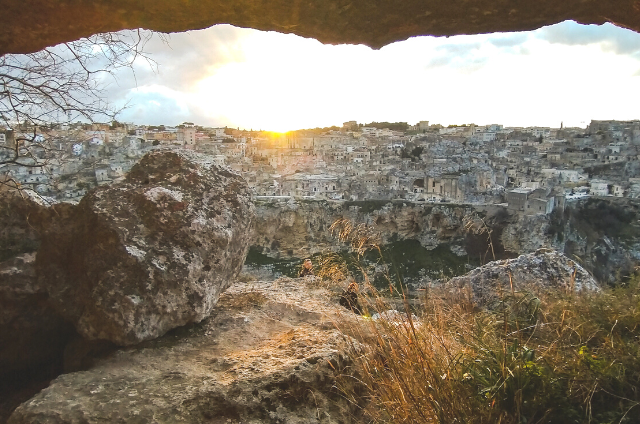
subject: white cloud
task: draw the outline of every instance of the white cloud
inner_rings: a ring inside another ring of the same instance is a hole
[[[335,125],[353,119],[363,122],[428,120],[443,123],[503,123],[507,125],[559,125],[560,120],[572,126],[603,117],[621,119],[639,118],[638,109],[633,102],[640,94],[640,84],[634,83],[640,67],[640,35],[611,26],[581,26],[571,21],[525,33],[495,34],[444,38],[416,37],[375,50],[359,45],[323,45],[315,40],[271,32],[267,33],[224,25],[201,31],[171,35],[169,48],[157,40],[149,46],[161,69],[157,75],[143,66],[136,67],[138,90],[132,90],[133,76],[124,74],[119,77],[119,86],[112,89],[112,100],[120,104],[127,100],[133,105],[121,119],[151,124],[193,121],[203,125],[224,125],[279,130]]]

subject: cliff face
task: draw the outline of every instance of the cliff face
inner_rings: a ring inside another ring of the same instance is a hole
[[[465,218],[488,216],[492,218],[502,210],[498,207],[474,207],[469,205],[435,204],[378,201],[338,202],[321,201],[315,202],[292,202],[284,203],[256,203],[256,226],[252,245],[271,258],[300,258],[328,251],[335,251],[341,248],[329,227],[339,218],[346,218],[355,223],[364,223],[373,226],[380,235],[382,244],[387,244],[403,240],[417,240],[425,248],[432,249],[444,244],[451,246],[451,250],[461,256],[475,250],[464,226]]]
[[[290,261],[297,264],[301,258],[345,249],[332,234],[330,228],[335,219],[346,218],[357,224],[364,223],[371,225],[380,235],[382,244],[396,249],[403,244],[411,247],[411,252],[399,252],[402,257],[419,249],[423,256],[433,252],[446,252],[452,258],[477,266],[493,259],[492,246],[497,260],[534,252],[543,247],[559,251],[581,264],[602,283],[613,283],[621,276],[629,272],[640,259],[640,230],[636,224],[640,214],[636,203],[623,199],[604,199],[584,201],[569,204],[564,212],[557,211],[550,215],[529,216],[516,214],[501,206],[483,206],[375,201],[347,202],[308,201],[271,203],[257,202],[257,223],[252,243],[254,250],[276,261]],[[454,275],[460,275],[466,271],[461,267]],[[491,230],[491,247],[487,232],[482,229]]]

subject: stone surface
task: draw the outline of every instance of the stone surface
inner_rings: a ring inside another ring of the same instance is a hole
[[[75,333],[72,326],[64,322],[47,302],[48,296],[45,288],[38,283],[34,267],[36,251],[40,244],[40,229],[50,223],[56,213],[30,196],[28,192],[3,191],[0,186],[0,423],[4,422],[11,410],[31,396],[62,370],[65,344]],[[61,206],[59,213],[64,215],[65,208]]]
[[[88,193],[66,219],[59,219],[45,230],[36,260],[36,269],[40,283],[46,286],[50,301],[61,316],[74,324],[78,332],[87,339],[105,339],[120,345],[128,345],[155,338],[176,327],[201,320],[207,317],[222,291],[227,288],[241,269],[249,244],[253,208],[246,183],[236,174],[212,164],[208,157],[188,151],[159,151],[150,153],[134,166],[124,182],[96,188]]]
[[[477,0],[473,2],[436,0],[407,0],[400,2],[372,2],[368,0],[308,0],[304,1],[276,0],[207,0],[195,1],[155,0],[87,0],[65,1],[35,0],[8,0],[3,2],[3,24],[0,28],[0,54],[29,52],[96,33],[141,28],[165,32],[177,32],[208,27],[215,24],[228,23],[236,26],[290,33],[315,38],[324,43],[338,43],[365,44],[378,48],[389,43],[418,35],[449,35],[530,30],[569,19],[584,23],[599,23],[610,22],[639,31],[640,27],[640,7],[637,0],[570,0],[559,2],[555,0]]]
[[[322,288],[306,287],[303,280],[282,279],[274,283],[235,284],[222,295],[211,316],[199,324],[179,329],[160,338],[131,348],[123,348],[90,370],[62,375],[52,382],[50,386],[15,410],[8,423],[133,423],[349,423],[357,420],[359,409],[345,400],[335,387],[337,377],[350,362],[345,352],[344,336],[335,329],[334,323],[358,318],[339,307],[335,295]]]
[[[0,185],[0,262],[7,260],[26,253],[34,253],[40,245],[40,227],[48,225],[54,214],[40,202],[30,196],[28,192],[19,192],[7,189]]]
[[[50,370],[61,369],[64,347],[66,343],[74,333],[73,328],[57,315],[47,302],[48,297],[45,289],[36,282],[34,266],[35,253],[27,253],[0,263],[0,393],[7,384],[19,385],[29,380],[46,377]]]
[[[591,275],[578,264],[560,253],[547,249],[541,249],[533,253],[519,256],[519,258],[491,262],[481,267],[475,269],[463,276],[453,278],[445,284],[453,289],[471,290],[473,302],[480,306],[492,306],[498,299],[501,293],[510,294],[512,289],[517,290],[530,288],[538,289],[589,290],[598,290],[598,285]]]
[[[323,252],[342,249],[329,228],[338,218],[346,218],[357,224],[364,223],[373,226],[384,244],[401,240],[418,240],[426,249],[432,249],[442,244],[449,244],[463,255],[467,255],[467,249],[471,248],[463,222],[465,217],[474,213],[495,215],[499,207],[488,207],[465,205],[379,201],[378,200],[358,202],[318,201],[308,202],[301,201],[279,202],[256,202],[256,224],[252,244],[264,254],[274,258],[293,257],[302,258]]]
[[[47,303],[48,296],[45,288],[37,281],[35,267],[36,251],[40,244],[40,236],[41,228],[49,224],[55,215],[53,211],[30,197],[28,192],[2,191],[0,195],[0,393],[7,384],[21,384],[35,378],[42,378],[50,374],[50,369],[60,368],[65,343],[74,330],[60,318]],[[63,207],[59,212],[64,213]]]

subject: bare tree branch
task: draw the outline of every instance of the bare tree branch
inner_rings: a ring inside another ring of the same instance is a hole
[[[158,64],[143,50],[146,44],[154,34],[147,31],[136,30],[100,34],[52,47],[30,54],[0,56],[0,130],[10,130],[12,140],[0,145],[0,185],[20,188],[20,183],[11,173],[16,167],[35,168],[46,171],[50,164],[64,159],[65,152],[54,146],[54,138],[50,130],[56,125],[64,125],[80,120],[90,123],[114,121],[120,110],[110,105],[106,97],[106,82],[110,78],[116,79],[116,70],[127,68],[134,72],[133,65],[136,60],[143,59],[155,70]]]

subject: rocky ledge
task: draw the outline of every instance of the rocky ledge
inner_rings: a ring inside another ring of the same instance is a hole
[[[202,423],[350,423],[357,417],[358,408],[344,400],[336,387],[336,378],[349,363],[345,350],[344,336],[335,328],[335,323],[354,318],[337,304],[336,295],[324,289],[306,286],[304,280],[281,279],[275,282],[238,284],[231,287],[222,295],[211,316],[200,323],[176,330],[158,339],[118,350],[89,370],[62,375],[37,395],[17,408],[9,419],[9,424],[103,423],[175,423],[179,422]]]

